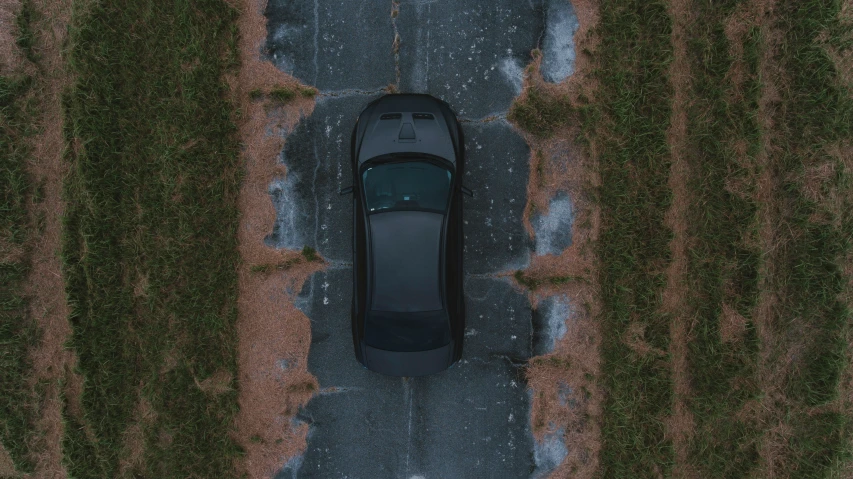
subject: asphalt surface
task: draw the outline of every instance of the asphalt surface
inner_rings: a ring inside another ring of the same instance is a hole
[[[568,308],[564,300],[552,300],[545,311],[534,313],[525,295],[496,274],[526,267],[535,248],[520,222],[526,202],[529,148],[503,117],[520,89],[522,70],[556,16],[548,19],[549,4],[514,0],[454,2],[436,0],[401,3],[392,17],[392,2],[300,1],[271,0],[267,9],[268,37],[265,54],[281,69],[321,91],[314,112],[288,135],[282,157],[288,175],[269,186],[278,221],[266,241],[273,247],[295,249],[312,245],[332,266],[312,276],[297,297],[297,306],[312,320],[312,341],[307,367],[319,380],[321,391],[295,419],[310,424],[307,451],[284,466],[276,478],[518,478],[542,475],[557,465],[566,452],[559,435],[535,445],[528,424],[530,402],[521,367],[535,353],[548,352],[560,331],[560,313]],[[353,355],[349,313],[352,284],[351,255],[351,198],[338,196],[339,188],[350,185],[349,138],[357,114],[389,84],[397,84],[402,92],[430,93],[448,101],[464,121],[468,169],[464,182],[476,195],[465,203],[465,282],[468,317],[463,360],[446,372],[423,378],[389,378],[363,369]],[[567,198],[554,198],[563,213],[541,220],[550,252],[568,245],[563,238],[571,228],[571,205]],[[565,47],[546,50],[545,55],[566,56]]]

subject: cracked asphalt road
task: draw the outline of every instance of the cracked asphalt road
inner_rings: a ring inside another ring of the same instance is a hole
[[[319,380],[321,391],[297,418],[310,424],[306,454],[290,461],[278,474],[277,478],[522,478],[547,472],[535,464],[529,423],[529,398],[520,368],[540,346],[534,345],[533,315],[527,297],[495,274],[527,266],[532,245],[522,225],[528,177],[529,147],[504,119],[513,98],[520,92],[523,69],[544,33],[546,6],[539,2],[510,0],[468,1],[463,5],[441,0],[388,3],[333,0],[270,0],[266,13],[269,21],[266,54],[279,68],[321,91],[314,112],[288,135],[282,157],[288,175],[269,186],[278,217],[267,242],[274,247],[296,249],[312,245],[332,264],[328,270],[314,274],[299,294],[296,305],[312,320],[312,341],[307,367]],[[358,365],[352,350],[349,314],[351,287],[351,199],[337,196],[338,188],[350,185],[349,138],[357,113],[391,83],[404,92],[429,93],[448,101],[464,121],[468,168],[464,183],[476,192],[465,204],[465,284],[468,315],[464,359],[446,372],[423,378],[391,378],[372,373]]]

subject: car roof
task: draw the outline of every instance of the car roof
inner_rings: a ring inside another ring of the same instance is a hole
[[[370,232],[372,269],[372,287],[371,310],[395,312],[413,312],[434,311],[443,309],[440,287],[440,269],[441,237],[444,214],[421,211],[392,211],[372,214],[368,216]]]

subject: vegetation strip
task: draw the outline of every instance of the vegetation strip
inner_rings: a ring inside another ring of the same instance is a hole
[[[65,100],[66,130],[72,172],[66,186],[67,208],[63,253],[68,295],[72,307],[73,345],[84,380],[81,411],[69,403],[64,413],[67,426],[64,447],[69,474],[79,478],[123,477],[230,477],[240,450],[229,436],[237,407],[234,380],[236,375],[237,197],[241,176],[239,151],[228,88],[223,76],[237,65],[235,21],[238,13],[226,2],[215,0],[199,3],[144,0],[77,3],[70,58],[77,81]]]
[[[0,306],[0,446],[7,451],[16,470],[21,473],[34,472],[33,457],[28,453],[35,427],[35,413],[39,399],[31,381],[32,367],[28,352],[40,341],[41,333],[29,311],[29,303],[25,290],[25,281],[30,270],[31,258],[29,245],[37,234],[37,223],[28,216],[29,204],[41,201],[39,191],[27,171],[27,162],[31,160],[30,139],[34,133],[33,123],[34,91],[35,79],[21,70],[0,73],[0,199]],[[18,45],[28,57],[32,54],[28,10],[22,9],[18,16]]]
[[[670,144],[671,166],[668,183],[672,193],[672,202],[666,216],[667,224],[674,232],[670,245],[672,258],[666,272],[667,278],[666,288],[663,292],[663,312],[670,316],[670,332],[671,338],[669,351],[673,380],[673,412],[668,424],[668,432],[673,442],[674,458],[673,477],[687,477],[692,470],[688,458],[688,448],[694,432],[694,418],[687,404],[691,391],[687,360],[687,348],[692,322],[692,316],[687,306],[687,257],[690,246],[687,230],[689,222],[688,205],[692,197],[687,190],[687,182],[691,170],[687,156],[687,115],[690,102],[690,68],[687,49],[688,31],[691,19],[690,0],[669,0],[669,11],[673,25],[672,32],[673,60],[670,65],[669,79],[673,89],[672,110],[667,140]]]
[[[779,204],[773,241],[774,276],[769,280],[778,296],[777,314],[769,326],[778,343],[766,345],[772,353],[771,360],[785,372],[778,387],[784,396],[768,403],[773,416],[767,422],[781,422],[790,431],[778,445],[782,458],[775,458],[777,469],[791,478],[824,478],[839,474],[841,465],[851,461],[851,417],[838,407],[841,374],[848,365],[846,361],[850,328],[849,298],[844,297],[846,281],[841,265],[850,253],[853,234],[850,191],[853,174],[849,151],[843,152],[853,141],[853,98],[848,83],[840,82],[839,73],[829,54],[830,50],[849,51],[852,44],[850,19],[841,21],[841,2],[779,2],[775,27],[783,34],[773,59],[781,69],[783,80],[771,144],[775,157],[766,165],[779,186],[773,199]]]
[[[669,346],[669,318],[661,312],[661,296],[665,280],[664,272],[669,260],[671,232],[663,220],[671,200],[671,193],[667,185],[670,160],[667,133],[671,114],[670,99],[672,94],[667,74],[672,55],[670,40],[672,26],[665,3],[654,1],[609,1],[600,3],[601,18],[597,33],[600,40],[597,78],[600,83],[596,99],[594,129],[588,131],[598,153],[601,182],[598,199],[601,210],[601,227],[597,250],[600,263],[602,346],[602,382],[606,396],[603,408],[601,466],[602,477],[668,477],[673,461],[672,442],[666,435],[664,421],[670,414],[673,395],[673,384],[669,365],[655,351],[667,351]],[[646,351],[629,347],[629,335],[644,342]]]
[[[760,146],[756,116],[758,93],[757,61],[758,31],[747,24],[743,33],[730,40],[744,44],[734,50],[726,33],[726,22],[731,21],[742,2],[734,1],[713,3],[694,1],[691,8],[694,19],[691,25],[688,53],[692,72],[687,147],[691,176],[687,184],[692,198],[689,206],[691,249],[687,269],[689,283],[688,302],[694,322],[687,360],[692,389],[691,407],[696,429],[690,451],[690,461],[701,475],[711,477],[746,477],[756,464],[758,427],[737,413],[758,395],[756,372],[758,343],[755,326],[750,316],[757,299],[757,273],[760,253],[754,240],[757,206],[752,191],[756,180],[755,156]],[[739,58],[732,57],[732,50],[743,51]]]

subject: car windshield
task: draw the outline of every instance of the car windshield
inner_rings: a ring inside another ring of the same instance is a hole
[[[427,162],[416,161],[381,164],[365,169],[362,175],[368,212],[390,211],[397,209],[435,211],[444,212],[448,202],[452,176],[449,170]]]

